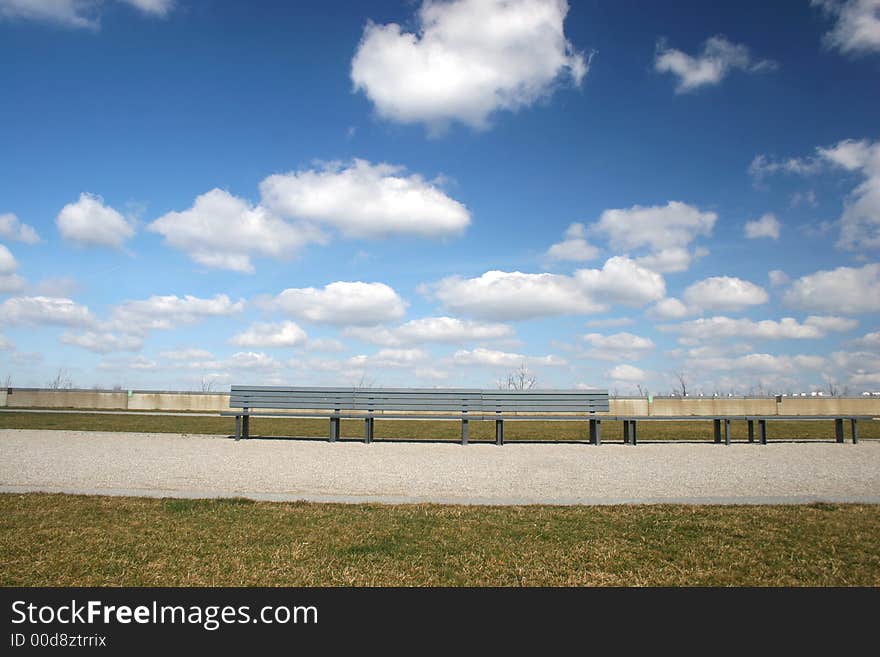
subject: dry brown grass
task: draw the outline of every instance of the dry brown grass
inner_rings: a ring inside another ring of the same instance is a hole
[[[170,500],[30,494],[0,494],[0,584],[10,586],[357,585],[403,586],[466,585],[538,586],[583,585],[743,585],[776,586],[880,585],[880,505],[741,506],[485,507],[418,505],[343,505],[300,503],[258,503],[241,500]]]
[[[205,434],[232,434],[234,420],[229,417],[126,415],[2,412],[0,416],[0,428],[89,430]],[[460,423],[431,420],[415,421],[375,420],[375,439],[401,440],[405,439],[456,440],[460,438]],[[507,421],[505,425],[505,439],[510,441],[521,440],[588,440],[587,422],[556,421]],[[705,421],[655,421],[638,423],[639,440],[713,440],[712,423],[710,419]],[[328,420],[322,419],[251,418],[251,435],[310,437],[328,436]],[[823,421],[768,421],[769,440],[834,439],[833,420]],[[470,437],[472,441],[494,441],[494,422],[470,422]],[[620,422],[603,421],[603,440],[622,441],[622,427]],[[860,438],[880,438],[880,421],[860,421],[859,426]],[[362,438],[364,426],[361,420],[349,420],[342,423],[343,437]],[[733,421],[731,425],[732,440],[747,440],[747,427],[745,421]],[[849,427],[847,423],[846,436],[849,441]]]

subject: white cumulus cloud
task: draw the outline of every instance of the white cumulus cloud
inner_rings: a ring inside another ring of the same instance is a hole
[[[383,283],[376,283],[339,281],[327,285],[322,288],[288,288],[273,298],[261,300],[261,304],[268,309],[279,310],[296,318],[316,323],[357,326],[370,326],[400,319],[404,314],[408,304],[401,298],[393,288]]]
[[[413,32],[395,23],[382,25],[368,22],[351,64],[351,76],[355,90],[364,92],[382,117],[399,123],[424,123],[433,134],[441,131],[451,122],[457,121],[476,128],[486,128],[491,113],[501,110],[517,110],[551,94],[560,80],[570,80],[578,86],[589,69],[589,62],[564,36],[563,23],[569,8],[566,0],[455,0],[444,2],[425,0],[418,10]]]
[[[17,269],[18,264],[14,256],[4,245],[0,244],[0,293],[7,293],[16,292],[22,289],[25,283],[23,279],[15,273]]]
[[[143,340],[140,336],[123,334],[121,335],[110,332],[103,332],[87,331],[79,334],[65,333],[59,338],[62,343],[78,346],[93,352],[102,354],[121,351],[138,351],[143,345]]]
[[[769,60],[755,61],[746,45],[732,43],[724,35],[717,35],[707,39],[701,52],[697,56],[692,56],[680,50],[667,47],[663,41],[658,42],[654,63],[655,70],[662,73],[671,73],[678,77],[677,93],[689,92],[704,86],[718,84],[733,70],[742,70],[748,72],[770,71],[778,66]]]
[[[306,170],[268,176],[260,185],[263,204],[281,216],[333,226],[349,237],[381,237],[391,235],[414,235],[424,237],[439,237],[461,234],[470,222],[470,215],[466,207],[417,174],[405,175],[403,167],[382,163],[374,164],[358,158],[347,164],[331,163],[318,170]]]
[[[859,175],[862,181],[849,192],[844,200],[844,209],[839,219],[840,233],[836,247],[847,250],[874,250],[880,247],[880,141],[846,139],[827,147],[816,147],[814,155],[803,158],[792,158],[781,161],[773,161],[762,155],[756,156],[749,169],[750,173],[758,179],[773,173],[789,173],[801,175],[809,175],[831,169],[839,169]]]
[[[614,367],[606,373],[608,377],[616,381],[620,381],[630,383],[637,383],[642,381],[647,377],[647,372],[637,367],[627,364],[621,364]]]
[[[856,314],[880,311],[880,263],[871,263],[859,268],[842,266],[832,270],[822,270],[797,278],[782,298],[787,305],[804,310],[846,314]]]
[[[468,366],[484,366],[515,367],[525,363],[534,365],[561,366],[566,364],[565,360],[554,355],[538,356],[529,356],[517,353],[506,352],[479,347],[472,350],[457,350],[452,357],[452,362],[457,365]]]
[[[604,312],[614,303],[638,306],[663,297],[665,292],[665,282],[660,274],[639,266],[630,259],[623,257],[613,257],[606,261],[602,269],[582,269],[569,276],[546,273],[533,274],[518,272],[490,271],[476,278],[466,279],[456,276],[445,278],[434,284],[421,287],[422,291],[435,297],[446,307],[456,312],[488,320],[525,319],[546,316],[571,315]]]
[[[659,272],[685,271],[694,258],[705,254],[702,250],[692,253],[687,249],[695,239],[701,236],[710,236],[718,217],[715,212],[702,212],[698,208],[679,201],[670,201],[664,206],[634,206],[627,208],[604,210],[596,224],[592,225],[591,230],[607,238],[611,247],[623,251],[633,251],[639,249],[648,249],[651,253],[636,260],[639,264]]]
[[[591,260],[597,257],[600,250],[586,241],[586,228],[583,223],[572,223],[565,232],[565,239],[552,245],[546,253],[546,257],[552,260],[581,262]]]
[[[822,316],[810,316],[802,323],[791,317],[786,317],[779,320],[764,320],[756,321],[745,318],[736,319],[723,316],[715,316],[659,327],[661,331],[677,333],[688,342],[692,340],[709,341],[737,338],[778,339],[815,339],[824,337],[829,332],[850,330],[856,326],[857,322],[845,318]]]
[[[205,266],[249,273],[254,271],[251,254],[283,259],[292,257],[306,243],[323,241],[320,231],[305,224],[293,225],[275,216],[262,206],[253,207],[250,203],[223,190],[214,189],[197,197],[191,209],[180,212],[169,212],[148,225],[148,230],[161,234],[169,245],[184,251],[195,261]]]
[[[707,278],[692,284],[685,289],[683,296],[686,302],[690,305],[701,309],[713,311],[732,311],[741,310],[754,305],[759,305],[767,302],[769,297],[764,289],[753,283],[734,277],[722,276]]]
[[[16,215],[12,213],[0,214],[0,238],[22,242],[28,244],[36,244],[41,241],[39,236],[34,228],[27,224],[22,223]]]
[[[774,214],[767,213],[756,220],[747,221],[744,228],[746,238],[750,239],[763,238],[779,239],[781,224]]]
[[[465,320],[449,317],[428,317],[409,321],[399,326],[390,328],[380,327],[350,327],[344,332],[348,335],[370,343],[386,346],[397,346],[409,344],[438,343],[460,343],[472,341],[484,341],[511,338],[514,334],[513,328],[505,324]]]
[[[38,325],[87,326],[95,325],[95,318],[86,306],[81,305],[68,298],[34,296],[11,297],[0,304],[0,323],[18,325]]]
[[[56,223],[63,238],[81,245],[102,246],[120,249],[126,241],[135,235],[134,225],[115,209],[105,204],[100,196],[82,192],[77,201],[64,206],[57,216]]]
[[[297,323],[290,321],[275,323],[253,323],[244,331],[235,335],[230,339],[230,343],[245,347],[287,347],[303,345],[309,340],[307,334]]]
[[[811,4],[822,7],[825,11],[836,19],[834,26],[823,38],[826,45],[847,54],[862,54],[880,51],[880,0],[812,0]]]
[[[636,360],[642,357],[655,348],[654,342],[648,338],[627,332],[622,332],[608,335],[593,333],[584,335],[583,340],[593,347],[584,354],[591,358],[616,361],[623,360]]]
[[[103,8],[101,0],[0,0],[0,18],[49,22],[71,28],[83,28],[97,30],[100,26],[101,12]],[[176,0],[117,0],[122,3],[134,7],[144,14],[156,17],[166,17],[175,5]]]
[[[143,300],[126,301],[114,308],[111,313],[111,325],[121,331],[132,333],[144,332],[150,330],[167,330],[182,325],[194,324],[207,318],[231,315],[242,311],[245,304],[243,300],[233,302],[226,294],[218,294],[211,298],[203,298],[187,295],[181,297],[174,295],[155,295]]]

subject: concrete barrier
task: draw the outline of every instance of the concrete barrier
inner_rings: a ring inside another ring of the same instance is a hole
[[[676,398],[658,397],[649,402],[647,398],[611,398],[609,415],[634,416],[703,416],[708,417],[730,415],[880,415],[880,397],[693,398]],[[218,412],[229,408],[229,394],[170,391],[129,391],[59,390],[23,388],[0,389],[0,407],[19,408],[53,408],[137,410]]]
[[[777,401],[773,398],[653,398],[650,415],[655,416],[714,416],[737,415],[777,415]]]
[[[131,396],[127,398],[127,409],[132,410],[199,411],[203,412],[229,410],[229,394],[199,394],[179,392],[145,392],[133,391]]]
[[[803,398],[783,397],[779,405],[778,415],[831,415],[835,414],[846,415],[880,415],[880,397],[871,397]]]

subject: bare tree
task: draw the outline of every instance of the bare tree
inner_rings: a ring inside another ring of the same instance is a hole
[[[216,381],[215,377],[203,375],[200,381],[200,391],[204,393],[208,393],[213,391]]]
[[[827,387],[829,395],[833,397],[839,396],[839,384],[835,381],[829,378],[827,382]]]
[[[12,387],[12,376],[8,374],[5,378],[4,383],[2,387],[6,388],[8,389]]]
[[[646,386],[642,386],[642,384],[638,383],[636,385],[639,396],[647,398],[649,395],[649,391],[647,387]]]
[[[678,380],[678,387],[673,387],[673,391],[675,395],[679,395],[683,397],[687,396],[688,392],[688,388],[689,378],[686,372],[682,371],[675,372],[676,379]]]
[[[496,382],[499,389],[524,390],[530,390],[535,388],[537,384],[537,378],[527,367],[524,361],[519,368],[508,373],[506,379],[501,379]]]
[[[73,387],[72,380],[69,374],[65,368],[59,368],[54,378],[48,382],[47,387],[52,390],[69,389]]]
[[[365,373],[362,373],[358,382],[353,386],[357,389],[370,389],[376,386],[376,381],[373,377],[369,376]]]

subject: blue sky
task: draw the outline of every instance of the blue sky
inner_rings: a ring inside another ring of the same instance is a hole
[[[880,389],[880,84],[880,1],[770,3],[497,1],[236,3],[189,0],[0,0],[0,383],[41,387],[63,369],[75,386],[189,389],[245,383],[486,387],[524,363],[543,387],[603,386],[621,393],[671,391],[683,372],[695,394]]]

